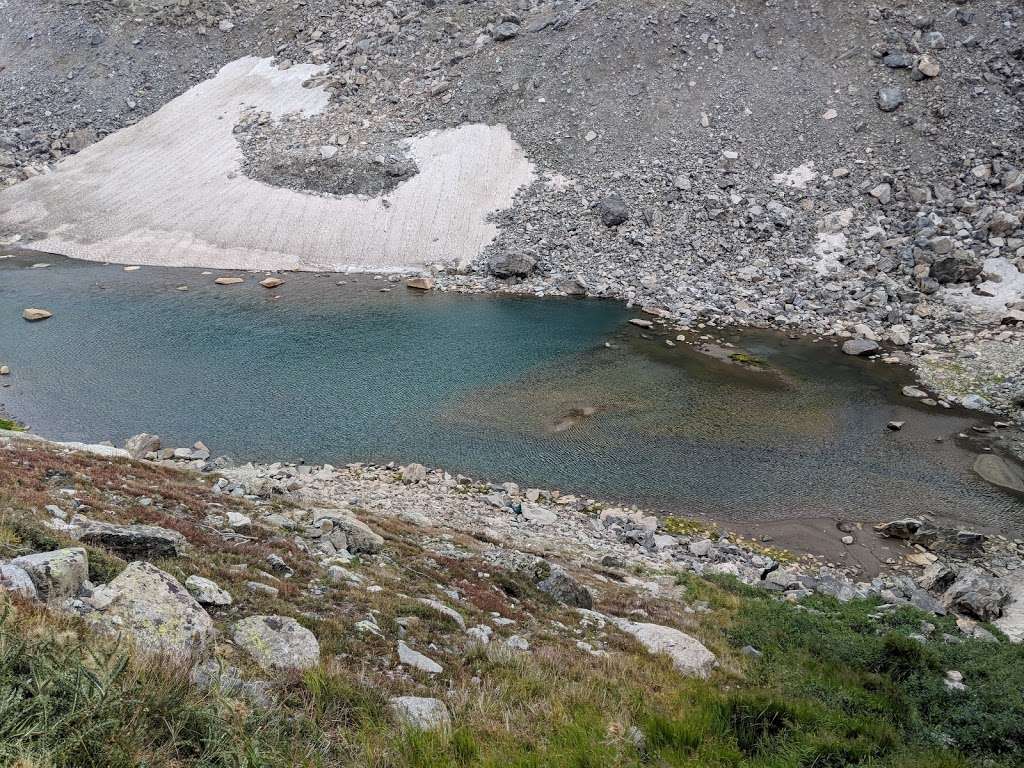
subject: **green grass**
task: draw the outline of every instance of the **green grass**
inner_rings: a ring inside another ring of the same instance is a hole
[[[14,420],[4,418],[0,418],[0,430],[15,431],[21,432],[25,431],[25,427]]]
[[[26,606],[9,607],[0,621],[0,764],[27,768],[67,766],[314,766],[575,768],[669,766],[752,768],[951,768],[1020,766],[1024,761],[1024,649],[1005,643],[942,643],[942,632],[957,633],[951,619],[936,620],[909,608],[880,614],[873,601],[838,602],[816,597],[794,606],[728,579],[683,577],[689,599],[702,599],[714,608],[700,631],[722,660],[722,669],[706,682],[678,677],[665,658],[647,655],[628,639],[609,641],[610,655],[596,658],[579,652],[572,641],[536,642],[531,654],[514,653],[496,644],[473,648],[445,671],[450,678],[433,689],[394,682],[369,670],[361,657],[342,658],[277,684],[277,707],[261,712],[239,700],[191,688],[182,669],[140,662],[74,623]],[[440,696],[448,701],[456,727],[451,734],[419,734],[400,729],[389,719],[386,700],[396,692]],[[948,692],[942,678],[949,668],[963,672],[968,691]],[[926,619],[937,626],[926,645],[910,638]],[[764,655],[749,658],[738,651],[750,644]]]

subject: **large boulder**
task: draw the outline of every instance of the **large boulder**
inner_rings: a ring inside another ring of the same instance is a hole
[[[631,215],[629,209],[623,198],[617,194],[612,194],[597,202],[594,206],[603,224],[608,227],[616,227],[627,221]]]
[[[683,675],[705,679],[718,664],[716,656],[696,639],[677,629],[649,623],[640,623],[609,616],[609,620],[621,630],[631,635],[651,653],[663,653],[669,656],[677,670]]]
[[[180,532],[157,526],[140,524],[128,525],[118,525],[92,520],[76,515],[70,523],[78,528],[72,534],[80,541],[112,550],[126,559],[153,559],[179,556],[187,546],[187,540]]]
[[[320,648],[315,635],[292,618],[280,616],[253,616],[236,622],[233,629],[233,639],[236,645],[245,650],[264,670],[304,670],[317,666],[320,661]]]
[[[41,600],[52,602],[63,600],[77,595],[88,576],[88,563],[86,551],[81,548],[68,548],[47,552],[35,553],[15,558],[11,564],[25,571],[32,581]]]
[[[941,284],[968,282],[972,280],[980,274],[983,266],[971,256],[964,253],[955,253],[938,259],[931,264],[930,271],[931,277]]]
[[[547,574],[535,582],[539,589],[559,602],[569,606],[588,609],[593,606],[593,598],[588,588],[579,582],[558,565],[550,565]]]
[[[122,635],[134,644],[140,651],[166,654],[183,660],[200,657],[214,640],[215,630],[211,617],[175,578],[148,562],[132,562],[109,583],[96,589],[88,602],[94,610],[88,617],[98,628],[111,634]]]
[[[488,265],[491,274],[501,279],[512,278],[523,278],[528,276],[536,269],[537,261],[530,255],[519,252],[497,254],[490,259]]]
[[[999,580],[976,568],[967,568],[960,572],[956,579],[947,589],[942,598],[944,604],[951,610],[985,621],[991,621],[1000,617],[1003,612],[1003,607],[1009,600],[1009,592]]]
[[[313,523],[323,535],[327,536],[337,549],[345,549],[354,554],[364,553],[373,554],[380,551],[385,540],[364,523],[357,519],[345,510],[337,509],[314,509],[313,514]]]
[[[451,717],[445,704],[440,699],[410,696],[394,697],[389,700],[389,707],[397,722],[402,725],[415,730],[430,731],[441,730],[445,731],[451,729]]]

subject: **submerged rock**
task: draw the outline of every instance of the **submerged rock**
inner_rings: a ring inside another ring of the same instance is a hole
[[[23,312],[23,318],[27,321],[32,322],[36,322],[47,319],[52,317],[52,312],[48,310],[39,308],[30,307],[25,309]]]
[[[303,670],[317,666],[320,661],[320,646],[312,632],[301,625],[294,618],[279,616],[253,616],[239,621],[234,625],[233,636],[234,643],[247,652],[261,668],[268,670]]]

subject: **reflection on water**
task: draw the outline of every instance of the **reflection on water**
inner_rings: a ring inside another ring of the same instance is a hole
[[[253,274],[240,286],[221,287],[197,270],[140,270],[57,260],[47,269],[31,270],[18,260],[0,263],[0,357],[14,369],[10,389],[0,390],[0,404],[44,434],[71,439],[121,439],[144,430],[160,434],[170,446],[201,440],[236,459],[330,461],[415,460],[478,476],[637,502],[683,514],[745,519],[833,516],[869,520],[924,512],[965,523],[1024,527],[1024,502],[989,486],[971,472],[973,457],[948,438],[975,421],[969,414],[937,411],[899,397],[907,372],[769,333],[747,333],[731,341],[765,366],[750,367],[704,355],[627,324],[630,314],[620,305],[596,301],[536,300],[419,293],[365,276],[288,275],[286,285],[268,292]],[[55,318],[36,325],[19,318],[26,305],[50,308]],[[885,430],[889,419],[908,422],[901,433]]]

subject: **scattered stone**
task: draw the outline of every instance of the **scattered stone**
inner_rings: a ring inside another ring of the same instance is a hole
[[[842,352],[847,355],[854,356],[864,356],[872,354],[878,351],[881,348],[877,342],[867,339],[852,339],[845,342],[842,346]]]
[[[184,586],[200,605],[208,605],[224,606],[231,605],[233,601],[231,595],[212,580],[196,575],[190,575],[186,580]]]
[[[443,672],[443,667],[439,664],[426,656],[412,649],[402,641],[399,641],[397,646],[399,661],[402,665],[408,666],[428,674],[438,674]]]
[[[902,429],[906,422],[900,421],[894,421],[896,420],[887,422],[887,428],[892,431],[898,431]]]
[[[549,565],[549,571],[547,575],[536,582],[539,589],[561,603],[571,606],[588,609],[592,607],[593,601],[590,591],[571,576],[563,569],[556,565]]]
[[[53,316],[51,311],[44,309],[31,307],[23,310],[23,317],[26,321],[33,322],[41,321],[52,317]]]
[[[417,278],[412,278],[406,281],[407,288],[411,289],[424,291],[431,290],[434,286],[434,281],[432,278],[424,277],[415,277]]]
[[[124,447],[129,453],[133,459],[142,459],[150,453],[154,453],[160,450],[161,446],[161,442],[158,436],[145,433],[140,433],[126,440]]]
[[[621,196],[616,194],[612,194],[598,202],[595,207],[603,224],[607,227],[616,227],[624,223],[630,218],[630,212],[628,206]]]
[[[18,557],[12,560],[10,564],[23,570],[30,578],[40,599],[47,602],[56,602],[76,596],[88,577],[88,563],[86,551],[81,548],[67,548],[54,551],[35,553]]]
[[[38,593],[32,579],[24,569],[11,563],[0,563],[0,591],[5,591],[17,594],[26,599],[34,600],[38,598]]]
[[[517,37],[520,31],[520,25],[509,21],[505,21],[495,26],[492,35],[493,39],[499,42],[511,40]]]
[[[215,284],[225,286],[240,284],[244,282],[244,278],[238,277],[223,276],[215,279]]]
[[[260,280],[260,285],[265,288],[270,289],[276,288],[284,284],[285,281],[283,279],[276,277],[268,277],[261,281]]]
[[[157,526],[139,524],[124,526],[91,520],[76,515],[70,523],[78,528],[71,534],[78,540],[84,543],[100,546],[113,551],[127,559],[155,559],[180,556],[187,547],[187,541],[181,533]]]
[[[524,278],[530,275],[536,269],[537,263],[535,259],[527,254],[519,252],[510,252],[497,255],[491,258],[489,265],[490,272],[496,277],[501,279],[516,278]]]
[[[352,516],[346,510],[334,509],[313,509],[313,525],[319,525],[322,531],[325,527],[330,527],[330,536],[332,541],[338,549],[344,549],[353,554],[374,554],[380,551],[384,543],[384,539],[364,523]]]
[[[892,112],[899,108],[905,101],[905,96],[902,89],[894,87],[886,87],[878,90],[877,95],[877,102],[878,108],[884,112]]]
[[[236,622],[233,628],[233,640],[236,645],[248,653],[260,667],[266,670],[304,670],[317,666],[320,661],[320,648],[315,635],[292,618],[274,615],[268,616],[251,616]]]
[[[718,664],[717,657],[696,639],[677,629],[649,623],[640,623],[609,616],[608,620],[621,630],[633,636],[651,653],[663,653],[669,656],[677,670],[685,676],[706,679]]]
[[[427,731],[449,731],[452,725],[449,712],[445,704],[440,699],[410,696],[394,697],[389,700],[389,706],[394,717],[402,725],[416,730]]]

